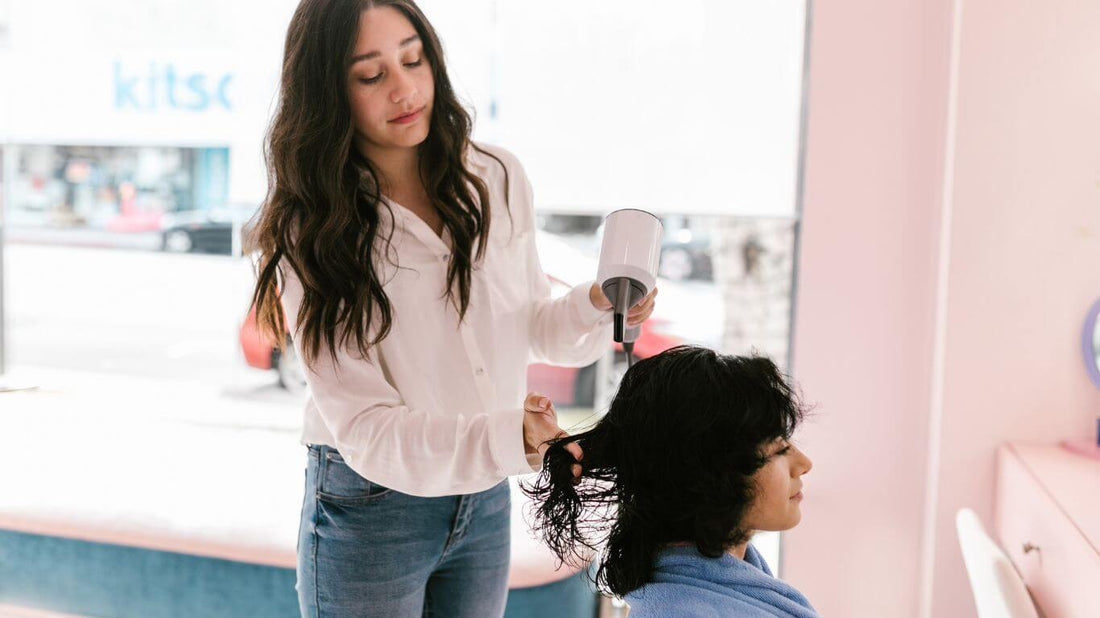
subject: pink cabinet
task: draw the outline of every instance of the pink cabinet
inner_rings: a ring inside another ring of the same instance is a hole
[[[1100,461],[1077,455],[1058,446],[1011,443],[1003,446],[998,450],[994,526],[1002,546],[1021,574],[1036,603],[1047,618],[1095,618],[1100,615]]]

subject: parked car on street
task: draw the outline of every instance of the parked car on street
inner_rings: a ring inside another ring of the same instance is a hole
[[[163,251],[177,253],[209,253],[225,255],[231,255],[233,250],[233,237],[234,227],[243,227],[256,210],[257,204],[235,204],[228,207],[206,210],[189,210],[172,212],[163,215],[161,227],[161,247]]]

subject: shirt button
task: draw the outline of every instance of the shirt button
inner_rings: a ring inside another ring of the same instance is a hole
[[[484,370],[483,368],[478,368],[475,373],[480,376],[481,375],[483,375],[485,371]]]

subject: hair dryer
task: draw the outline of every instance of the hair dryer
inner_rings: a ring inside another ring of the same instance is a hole
[[[625,322],[629,309],[651,292],[655,286],[659,260],[663,226],[656,216],[646,211],[635,209],[620,209],[609,214],[605,220],[597,277],[597,281],[606,296],[612,302],[614,314],[614,341],[622,343],[627,355],[627,362],[631,364],[633,345],[640,332],[640,326],[627,328]]]

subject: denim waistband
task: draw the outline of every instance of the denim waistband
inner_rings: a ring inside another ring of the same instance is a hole
[[[326,453],[333,452],[339,454],[339,451],[334,447],[322,444],[306,444],[307,450],[310,453],[319,457],[326,455]]]

